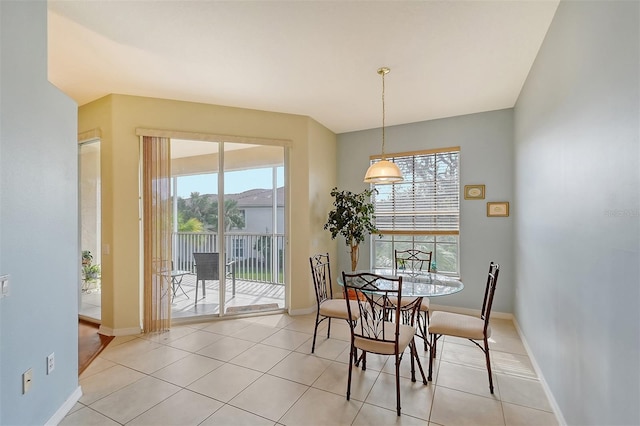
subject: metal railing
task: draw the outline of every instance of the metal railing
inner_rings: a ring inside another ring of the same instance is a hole
[[[224,240],[227,262],[234,261],[236,278],[243,280],[284,285],[284,234],[262,234],[226,233]],[[193,252],[218,252],[218,234],[211,232],[174,232],[172,236],[173,240],[173,269],[195,271]]]

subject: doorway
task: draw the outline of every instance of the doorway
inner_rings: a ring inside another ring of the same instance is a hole
[[[80,229],[80,243],[82,258],[79,283],[79,316],[87,321],[100,322],[101,318],[101,188],[100,162],[101,152],[101,144],[99,139],[93,139],[79,144],[79,207]]]

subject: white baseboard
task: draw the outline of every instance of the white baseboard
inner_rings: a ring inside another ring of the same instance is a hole
[[[313,306],[308,308],[300,309],[289,309],[288,311],[289,315],[295,316],[300,315],[305,315],[313,313],[317,310],[315,305]]]
[[[556,401],[552,392],[551,391],[537,362],[515,317],[514,316],[513,322],[517,332],[518,333],[529,358],[542,386],[545,393],[549,401],[556,418],[561,426],[566,426],[567,423]]]
[[[100,325],[98,332],[101,334],[108,336],[117,336],[138,335],[142,333],[141,328],[137,327],[123,328],[115,329],[107,327]]]
[[[80,386],[78,386],[63,404],[45,424],[45,426],[53,426],[58,425],[71,410],[77,402],[78,402],[82,395],[82,390]]]

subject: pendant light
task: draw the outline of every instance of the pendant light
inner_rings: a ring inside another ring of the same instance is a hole
[[[377,73],[382,76],[382,147],[381,160],[376,162],[369,167],[365,175],[364,182],[367,183],[389,183],[400,182],[404,180],[400,170],[396,164],[387,160],[385,154],[385,97],[384,99],[385,91],[384,77],[391,71],[388,67],[383,67],[378,69]]]

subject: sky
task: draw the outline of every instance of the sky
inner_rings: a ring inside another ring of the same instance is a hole
[[[229,194],[242,192],[251,189],[261,188],[268,189],[272,187],[272,168],[266,168],[226,172],[225,175],[225,193]],[[218,184],[218,178],[217,174],[200,174],[202,175],[184,176],[178,177],[177,194],[179,197],[186,198],[190,197],[191,192],[198,192],[201,194],[217,194]],[[277,187],[284,186],[284,167],[277,167]]]

